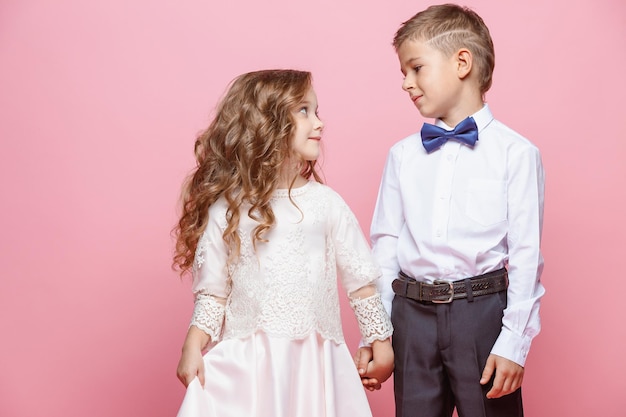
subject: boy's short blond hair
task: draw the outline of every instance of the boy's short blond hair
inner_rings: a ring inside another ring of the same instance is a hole
[[[476,13],[468,8],[453,4],[433,5],[418,13],[403,24],[394,36],[393,45],[396,50],[407,40],[417,40],[428,43],[448,56],[453,54],[461,48],[467,48],[471,52],[478,71],[481,94],[485,93],[491,88],[493,71],[495,64],[495,54],[492,40],[489,31],[482,18]]]

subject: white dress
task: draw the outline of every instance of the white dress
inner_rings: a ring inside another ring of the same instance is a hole
[[[227,266],[227,253],[222,237],[226,224],[227,203],[221,198],[209,208],[209,222],[198,244],[194,265],[195,308],[191,323],[206,332],[215,343],[205,355],[205,386],[201,386],[197,377],[188,387],[178,416],[244,417],[350,417],[371,416],[369,405],[350,353],[343,339],[337,285],[337,271],[347,295],[371,283],[380,276],[380,270],[374,262],[367,242],[354,215],[339,195],[326,186],[313,181],[291,191],[277,190],[271,202],[277,223],[264,235],[268,242],[259,242],[253,247],[251,235],[257,223],[249,217],[247,208],[242,211],[238,233],[241,240],[240,256],[235,264]],[[392,327],[378,294],[364,299],[350,299],[364,341],[383,340],[391,335]],[[227,299],[225,308],[218,300]]]

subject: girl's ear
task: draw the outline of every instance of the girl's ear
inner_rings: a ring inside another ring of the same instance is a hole
[[[473,62],[473,57],[471,51],[465,48],[460,48],[455,54],[455,59],[457,67],[457,73],[460,79],[466,78],[470,73],[472,68]]]

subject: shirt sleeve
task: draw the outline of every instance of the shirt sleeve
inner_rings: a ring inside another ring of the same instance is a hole
[[[397,146],[390,151],[384,169],[371,225],[370,234],[374,256],[382,271],[382,277],[378,280],[377,285],[382,297],[385,308],[390,316],[394,295],[391,284],[397,276],[400,269],[397,255],[398,249],[398,238],[405,224],[402,199],[398,172],[400,167],[400,153]]]
[[[501,332],[492,349],[492,353],[506,358],[524,366],[532,340],[540,331],[539,307],[541,298],[545,291],[540,279],[543,268],[543,259],[540,248],[543,218],[544,196],[544,172],[539,151],[533,146],[528,146],[509,155],[508,217],[509,227],[507,242],[509,254],[508,262],[509,286],[507,293],[507,307],[504,312]]]
[[[194,310],[190,325],[194,325],[208,334],[213,342],[218,341],[221,337],[225,311],[224,306],[230,290],[226,271],[227,251],[222,236],[222,229],[219,225],[216,216],[212,214],[209,218],[207,226],[198,242],[193,267],[193,276]]]

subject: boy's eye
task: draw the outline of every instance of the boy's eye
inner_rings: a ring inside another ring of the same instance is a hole
[[[414,72],[417,72],[415,73],[419,72],[420,68],[421,70],[421,66],[416,66],[414,67],[413,68]]]

